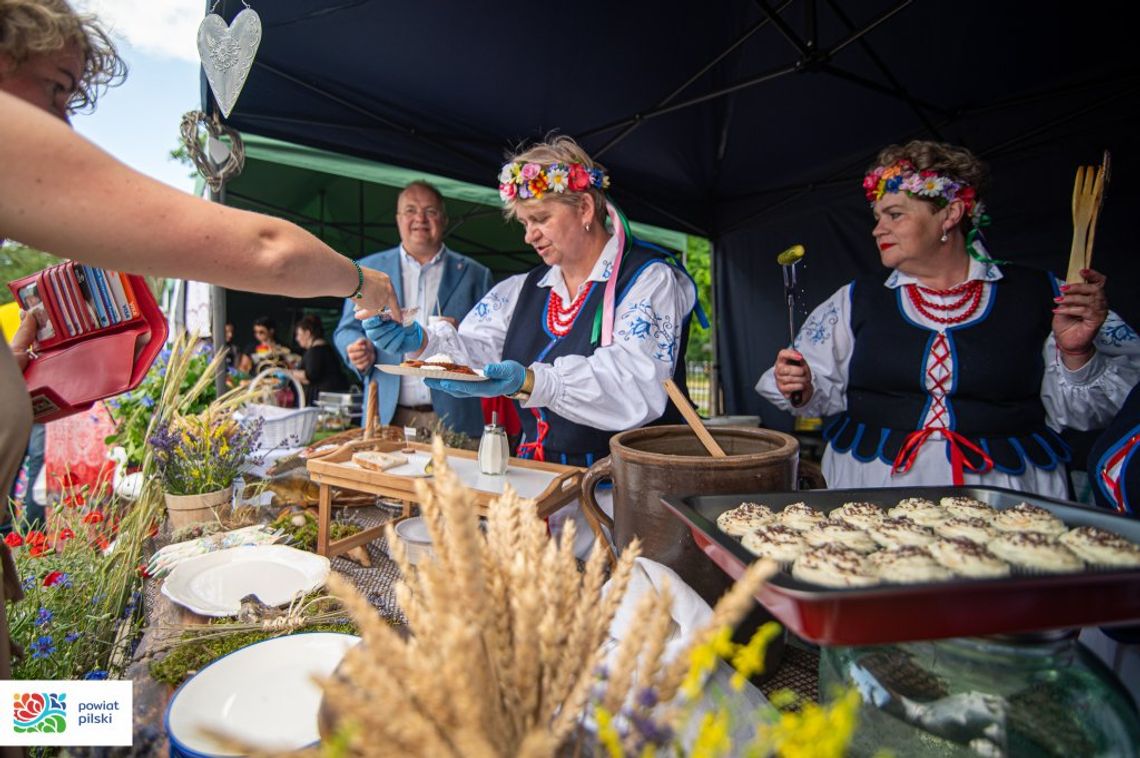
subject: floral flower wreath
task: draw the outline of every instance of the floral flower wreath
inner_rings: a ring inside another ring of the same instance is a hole
[[[934,200],[940,208],[955,200],[962,200],[965,211],[975,227],[980,225],[981,218],[985,213],[984,205],[976,196],[975,187],[930,170],[916,170],[911,162],[904,159],[888,167],[880,166],[868,173],[862,181],[867,200],[873,204],[886,193],[906,192],[910,196]]]
[[[582,192],[592,187],[604,191],[610,186],[610,178],[600,168],[589,168],[579,163],[552,163],[544,166],[533,162],[512,162],[503,165],[499,175],[499,192],[502,202],[509,202],[518,199],[541,199],[547,192],[562,193],[567,191]]]
[[[974,186],[930,170],[917,170],[910,161],[903,159],[890,166],[880,166],[867,173],[862,183],[867,200],[873,205],[886,193],[906,192],[910,196],[933,200],[941,209],[956,199],[962,201],[966,215],[970,218],[972,228],[967,236],[966,247],[971,256],[984,263],[1000,263],[1005,262],[989,257],[980,228],[990,225],[990,217],[986,213],[984,203],[977,198]]]

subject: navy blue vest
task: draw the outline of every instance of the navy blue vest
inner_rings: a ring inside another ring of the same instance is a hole
[[[1109,461],[1119,453],[1125,454],[1118,476],[1123,512],[1136,516],[1140,511],[1140,445],[1129,446],[1132,436],[1140,433],[1140,385],[1136,385],[1130,393],[1108,428],[1100,435],[1090,451],[1087,471],[1093,485],[1092,489],[1098,506],[1116,510],[1117,504],[1102,478],[1101,473]]]
[[[1055,282],[1049,273],[1010,265],[1002,265],[1003,278],[992,285],[986,311],[973,323],[945,328],[954,364],[953,384],[944,400],[949,413],[948,426],[987,452],[997,469],[1014,476],[1025,472],[1026,460],[1046,471],[1071,458],[1067,444],[1045,424],[1045,412],[1040,396],[1044,367],[1042,348],[1051,326]],[[925,380],[926,359],[937,333],[910,320],[903,309],[904,287],[888,289],[876,275],[857,278],[851,286],[851,326],[856,346],[850,363],[846,410],[823,433],[836,452],[849,452],[861,461],[879,460],[892,464],[907,434],[921,427],[932,402]],[[978,455],[965,448],[966,459],[975,467],[983,463]]]
[[[521,289],[504,342],[503,359],[517,361],[525,366],[535,362],[552,363],[556,357],[573,355],[590,356],[597,347],[592,341],[595,314],[604,298],[604,286],[600,282],[595,284],[567,335],[558,339],[548,330],[546,322],[547,304],[553,288],[539,287],[538,283],[550,269],[543,264],[529,272]],[[609,454],[609,439],[616,431],[599,429],[575,423],[543,407],[538,413],[549,428],[543,444],[546,461],[583,466]],[[648,265],[672,265],[664,255],[635,241],[633,247],[624,254],[616,286],[616,302],[619,306],[632,284]],[[681,338],[677,347],[674,380],[688,396],[684,356],[688,343],[689,323],[687,316],[681,328]],[[518,410],[526,442],[538,439],[538,421],[532,410],[519,406]],[[652,423],[683,423],[683,419],[671,402],[667,402],[664,414]]]

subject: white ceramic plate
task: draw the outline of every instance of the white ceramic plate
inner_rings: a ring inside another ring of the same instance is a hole
[[[319,738],[317,717],[322,693],[311,677],[329,677],[349,649],[361,640],[353,635],[321,632],[299,634],[271,639],[242,648],[211,663],[188,680],[176,691],[166,710],[165,723],[173,754],[192,756],[238,756],[199,731],[204,726],[240,737],[244,742],[270,753],[294,750],[317,742]]]
[[[265,605],[279,606],[289,603],[298,593],[305,594],[323,586],[330,569],[329,558],[282,545],[262,545],[237,547],[201,555],[180,563],[165,580],[161,591],[171,600],[199,614],[220,617],[238,613],[242,597],[253,593]]]
[[[426,369],[399,365],[377,364],[377,368],[383,372],[394,375],[476,382],[487,381],[486,377],[482,375],[482,369],[472,369],[478,372],[474,375],[450,371]]]

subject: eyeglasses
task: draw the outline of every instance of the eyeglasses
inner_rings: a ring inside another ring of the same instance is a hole
[[[414,207],[407,207],[399,211],[399,214],[407,218],[414,218],[422,214],[430,219],[439,219],[443,215],[440,209],[433,207],[422,208]]]

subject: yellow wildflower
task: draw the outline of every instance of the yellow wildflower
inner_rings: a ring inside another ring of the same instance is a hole
[[[761,626],[754,634],[747,645],[741,646],[733,653],[731,661],[736,671],[731,680],[731,685],[736,692],[741,690],[750,676],[763,673],[766,649],[770,641],[780,633],[780,626],[776,623],[770,621]]]
[[[758,754],[777,754],[785,758],[841,758],[845,753],[856,726],[860,698],[858,692],[853,689],[846,692],[826,707],[807,702],[799,712],[782,711],[776,724],[760,726],[754,743],[749,750]]]
[[[689,699],[695,699],[699,696],[702,682],[705,676],[715,668],[718,658],[731,656],[736,646],[731,641],[732,629],[723,626],[704,642],[697,646],[693,651],[690,658],[690,667],[680,688]]]
[[[624,754],[620,736],[615,725],[611,714],[605,708],[598,706],[595,710],[595,716],[598,726],[598,738],[610,758],[621,758]]]
[[[698,733],[693,745],[691,754],[692,758],[713,758],[717,756],[731,754],[732,743],[728,733],[729,725],[729,715],[726,709],[721,708],[714,712],[706,713],[702,719]]]

